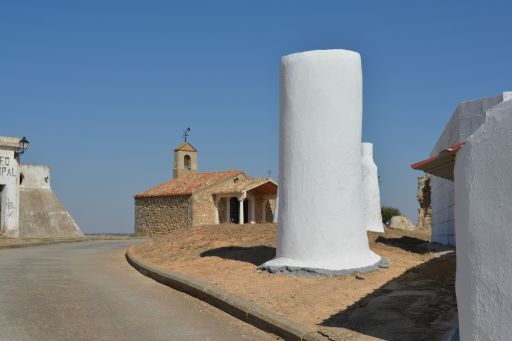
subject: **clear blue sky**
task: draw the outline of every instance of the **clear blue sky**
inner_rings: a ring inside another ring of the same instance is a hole
[[[181,140],[182,129],[192,127],[191,141],[199,150],[199,166],[202,171],[240,168],[255,176],[266,176],[269,168],[275,177],[278,173],[278,77],[280,58],[284,55],[304,50],[337,48],[356,50],[362,54],[364,83],[364,118],[363,139],[375,144],[375,158],[383,181],[381,189],[383,204],[397,206],[415,221],[416,217],[416,177],[421,174],[410,169],[409,164],[427,156],[459,101],[493,95],[512,88],[511,2],[481,1],[306,1],[48,1],[1,1],[0,9],[0,135],[27,136],[33,145],[23,157],[23,162],[51,164],[53,188],[85,232],[133,232],[133,195],[172,177],[172,150]]]

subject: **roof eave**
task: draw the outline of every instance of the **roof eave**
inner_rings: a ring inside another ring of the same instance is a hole
[[[197,150],[194,146],[187,142],[186,143],[182,143],[181,145],[174,149],[174,151],[181,151],[179,150],[190,151],[188,150],[182,149],[186,146],[187,146],[191,147],[193,152],[197,152]]]
[[[438,155],[415,163],[410,166],[416,170],[420,170],[432,175],[449,180],[454,181],[454,169],[456,156],[461,147],[465,144],[464,143],[460,143],[451,146],[441,151]]]
[[[163,197],[167,197],[186,196],[190,196],[193,194],[191,193],[183,193],[179,194],[179,193],[177,194],[165,194],[147,195],[141,195],[137,194],[132,197],[135,199],[140,199],[151,198]]]
[[[202,191],[204,191],[220,183],[231,179],[242,174],[246,174],[243,171],[239,170],[233,170],[238,172],[232,175],[218,181],[214,183],[207,186],[201,187],[191,192],[191,195],[194,195]]]

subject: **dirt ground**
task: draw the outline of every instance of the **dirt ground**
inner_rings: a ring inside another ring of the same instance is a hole
[[[455,270],[455,258],[453,250],[429,244],[427,232],[388,230],[386,234],[369,233],[370,249],[391,261],[391,267],[363,274],[364,279],[357,279],[355,275],[304,277],[270,273],[257,271],[257,266],[274,257],[275,253],[276,225],[272,224],[259,225],[222,225],[206,226],[173,232],[169,235],[137,245],[132,248],[134,253],[148,262],[202,279],[302,324],[315,328],[325,335],[335,340],[347,339],[347,329],[373,337],[389,340],[440,340],[452,332],[457,316],[454,284]]]

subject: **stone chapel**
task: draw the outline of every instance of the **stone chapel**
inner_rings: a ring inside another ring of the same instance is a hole
[[[135,209],[135,234],[141,236],[153,236],[165,234],[173,230],[182,229],[202,225],[233,223],[234,224],[250,224],[272,222],[274,215],[278,184],[270,178],[255,178],[251,177],[240,170],[230,170],[198,173],[197,150],[189,142],[183,142],[174,151],[173,178],[159,185],[134,195]]]

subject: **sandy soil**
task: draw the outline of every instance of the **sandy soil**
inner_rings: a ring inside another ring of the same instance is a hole
[[[392,266],[387,269],[380,269],[363,275],[365,279],[356,279],[355,275],[332,277],[327,276],[303,277],[257,271],[257,266],[275,256],[276,228],[274,224],[259,225],[222,225],[206,226],[174,232],[170,235],[140,244],[132,248],[133,252],[147,262],[200,278],[276,312],[297,322],[318,329],[333,339],[343,339],[345,328],[378,338],[398,340],[436,340],[448,334],[456,321],[456,306],[454,288],[455,265],[453,252],[449,249],[433,246],[424,239],[428,237],[425,232],[387,230],[387,234],[369,233],[370,246],[373,251],[391,260]]]

